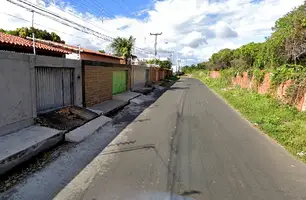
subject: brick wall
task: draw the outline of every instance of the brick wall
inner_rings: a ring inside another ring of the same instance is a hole
[[[157,79],[161,80],[165,78],[165,70],[160,68],[159,71],[159,78]]]
[[[154,83],[158,82],[159,81],[159,77],[158,72],[159,68],[154,67],[150,67],[150,80]]]
[[[118,58],[106,56],[101,55],[97,55],[83,52],[81,54],[81,59],[83,60],[87,60],[103,62],[113,63],[118,64],[122,64],[120,63],[125,61],[123,60]]]
[[[84,103],[86,107],[90,106],[112,99],[112,79],[113,71],[117,71],[124,70],[128,71],[127,84],[127,89],[128,91],[131,87],[131,68],[129,67],[124,66],[124,65],[119,67],[103,66],[97,66],[85,65],[84,68]]]
[[[86,107],[91,106],[100,103],[104,101],[112,99],[112,73],[113,69],[110,67],[93,66],[89,66],[85,65],[84,68],[84,89],[85,99],[84,99]]]

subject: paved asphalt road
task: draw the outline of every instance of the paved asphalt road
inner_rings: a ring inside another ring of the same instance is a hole
[[[190,78],[183,78],[147,109],[132,123],[64,189],[57,195],[55,199],[111,200],[116,199],[168,199],[161,195],[178,194],[195,199],[212,200],[289,200],[293,199],[300,200],[306,200],[306,165],[298,161],[290,155],[278,144],[257,130],[198,80]]]

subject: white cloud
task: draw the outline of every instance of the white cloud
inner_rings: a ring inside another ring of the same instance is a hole
[[[220,21],[216,24],[215,33],[216,31],[216,36],[219,38],[233,38],[238,37],[238,36],[237,32],[230,27],[226,22]]]
[[[79,13],[72,5],[62,2],[65,0],[57,0],[57,5],[47,3],[43,0],[31,0],[31,2],[39,4],[49,10],[80,24],[112,37],[132,35],[137,38],[136,45],[142,48],[153,50],[154,44],[154,37],[149,35],[150,32],[164,32],[158,39],[158,50],[174,50],[179,52],[179,56],[183,59],[195,62],[201,61],[209,58],[211,54],[223,48],[235,48],[252,41],[256,42],[260,41],[264,41],[264,37],[271,33],[271,28],[276,20],[291,10],[296,6],[302,4],[304,0],[262,0],[257,3],[251,3],[251,0],[227,0],[223,1],[211,0],[167,0],[154,2],[154,9],[145,9],[137,13],[147,13],[148,17],[144,20],[119,16],[111,19],[105,19],[102,25],[102,19],[89,13]],[[57,32],[66,42],[74,45],[79,44],[82,46],[94,49],[105,49],[109,43],[92,35],[86,34],[47,18],[36,14],[35,17],[35,27]],[[9,29],[14,29],[18,27],[31,25],[31,13],[23,9],[11,4],[4,0],[1,0],[0,15],[1,19],[0,24],[0,28]],[[168,56],[168,54],[159,53],[161,57]],[[88,7],[92,7],[96,5],[88,3]],[[19,18],[15,18],[5,14],[10,14]],[[74,13],[75,16],[67,13],[68,11]],[[125,30],[119,31],[120,28]],[[64,9],[64,13],[60,8]]]

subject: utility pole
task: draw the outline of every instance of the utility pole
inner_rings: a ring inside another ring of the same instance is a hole
[[[32,27],[33,31],[32,35],[33,43],[33,54],[36,55],[35,42],[34,26],[34,10],[30,11],[32,12]]]
[[[154,44],[155,52],[155,59],[157,55],[157,37],[160,35],[162,35],[162,31],[161,33],[150,33],[150,35],[154,35],[155,37],[155,46]]]

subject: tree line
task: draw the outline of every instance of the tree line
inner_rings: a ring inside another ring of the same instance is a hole
[[[8,34],[25,38],[28,37],[32,37],[33,32],[35,34],[35,38],[51,41],[62,43],[64,43],[66,42],[62,40],[61,37],[54,32],[51,32],[51,33],[45,30],[38,29],[33,27],[28,28],[26,27],[21,27],[23,28],[18,28],[14,30],[7,30],[0,28],[0,32],[2,32]]]

